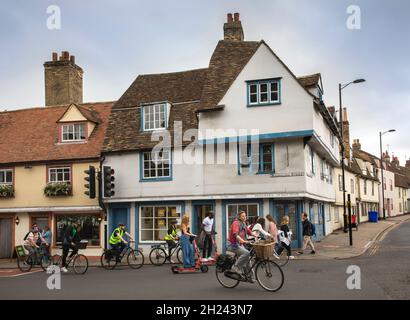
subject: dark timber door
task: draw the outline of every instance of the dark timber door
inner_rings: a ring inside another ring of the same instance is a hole
[[[10,218],[0,218],[0,258],[11,258],[12,256],[12,219]]]

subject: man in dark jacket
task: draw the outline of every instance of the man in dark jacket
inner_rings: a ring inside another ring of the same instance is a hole
[[[302,255],[307,247],[308,244],[312,249],[311,254],[315,254],[315,249],[314,245],[312,241],[313,231],[312,223],[308,220],[308,216],[307,213],[303,212],[302,215],[303,238],[303,245],[302,250],[297,253]]]
[[[67,265],[66,261],[69,250],[72,249],[72,251],[69,257],[71,257],[75,255],[78,251],[77,244],[81,241],[80,237],[78,233],[78,223],[74,222],[66,228],[64,234],[63,233],[62,246],[62,266],[61,271],[66,273],[68,271],[67,269]]]

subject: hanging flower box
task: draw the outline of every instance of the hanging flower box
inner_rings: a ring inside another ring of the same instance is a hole
[[[0,185],[0,198],[9,198],[14,196],[14,189],[13,185]]]
[[[71,195],[71,187],[70,183],[62,182],[56,182],[54,183],[48,183],[44,189],[44,195],[48,197],[57,196],[66,196]]]

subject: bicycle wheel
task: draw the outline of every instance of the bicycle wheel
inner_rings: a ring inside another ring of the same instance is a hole
[[[49,266],[53,264],[52,256],[51,255],[47,253],[48,254],[43,254],[40,258],[40,265],[43,270],[46,271]]]
[[[182,249],[183,248],[179,247],[176,252],[177,259],[180,264],[183,264],[183,254]]]
[[[222,269],[217,266],[215,269],[216,269],[216,277],[218,281],[223,287],[228,288],[235,288],[241,282],[238,280],[232,279],[228,277],[226,277],[224,273],[225,273],[226,270],[223,271]]]
[[[31,253],[29,256],[19,257],[17,260],[17,264],[19,269],[23,272],[29,272],[32,268],[34,261],[34,257]]]
[[[167,257],[167,255],[164,249],[162,248],[157,247],[152,249],[149,255],[150,262],[154,265],[157,266],[159,266],[163,265],[166,261]]]
[[[74,272],[77,274],[85,274],[88,269],[88,261],[87,257],[81,254],[79,254],[74,258],[73,263]]]
[[[280,290],[283,285],[284,281],[284,276],[281,267],[274,262],[269,260],[262,260],[257,263],[255,271],[256,275],[256,279],[261,287],[268,291],[273,292]]]
[[[127,262],[130,268],[137,269],[141,268],[143,266],[144,262],[144,258],[143,254],[139,249],[135,250],[131,249],[128,254],[127,257]]]
[[[116,257],[116,255],[108,250],[105,250],[101,256],[100,261],[103,268],[107,270],[111,270],[114,269],[117,264]]]
[[[274,257],[273,259],[277,259],[275,261],[275,263],[282,267],[286,265],[289,261],[289,256],[287,250],[283,250],[279,256],[280,259],[278,259]]]
[[[58,266],[61,268],[62,266],[62,256],[61,256],[57,254],[56,254],[51,257],[52,263],[53,265]]]

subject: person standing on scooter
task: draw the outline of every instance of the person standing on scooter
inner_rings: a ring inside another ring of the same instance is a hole
[[[247,236],[257,236],[246,226],[246,214],[244,211],[240,211],[237,218],[233,222],[230,228],[228,242],[228,250],[238,255],[238,259],[237,260],[232,268],[232,271],[241,275],[242,275],[245,267],[251,268],[249,261],[250,251],[244,247],[245,244],[249,243]],[[251,275],[251,282],[254,282],[256,280],[252,272]]]
[[[207,217],[203,220],[202,225],[202,232],[204,233],[203,246],[203,257],[202,261],[209,261],[212,257],[212,251],[213,247],[212,234],[214,231],[214,224],[213,211],[209,211]]]
[[[195,237],[197,236],[189,232],[189,217],[188,215],[184,215],[182,219],[181,228],[181,244],[183,255],[183,264],[184,268],[190,268],[195,267],[195,263],[194,252],[193,246],[191,242],[191,237]]]

